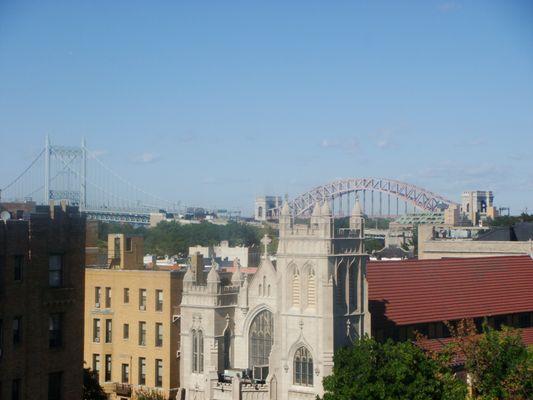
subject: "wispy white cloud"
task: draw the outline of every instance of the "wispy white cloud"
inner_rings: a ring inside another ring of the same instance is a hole
[[[346,152],[350,153],[354,153],[358,152],[361,148],[358,139],[354,137],[350,137],[348,138],[323,138],[320,143],[320,147],[327,149],[335,149]]]
[[[461,4],[457,2],[453,1],[448,1],[446,2],[440,3],[437,7],[438,11],[442,12],[443,13],[448,13],[456,11],[460,9],[461,8]]]
[[[137,163],[145,164],[157,162],[161,158],[159,154],[152,152],[144,152],[134,157],[133,161]]]
[[[88,157],[91,158],[97,158],[105,155],[108,154],[108,150],[100,149],[96,149],[98,150],[95,150],[88,152]]]

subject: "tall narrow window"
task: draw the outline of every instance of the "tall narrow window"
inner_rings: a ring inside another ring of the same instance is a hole
[[[155,346],[158,347],[162,347],[163,343],[163,324],[161,323],[156,323],[155,326]]]
[[[162,311],[163,309],[163,291],[161,290],[156,290],[156,306],[155,310],[158,311]]]
[[[192,372],[197,373],[203,373],[203,346],[204,348],[203,339],[203,332],[200,330],[193,330],[192,333],[193,361],[192,359]]]
[[[4,320],[0,319],[0,360],[2,359],[3,351],[4,340],[3,325],[3,321]]]
[[[349,292],[350,303],[352,307],[357,307],[357,296],[356,283],[358,279],[357,274],[357,268],[355,263],[350,266],[349,277],[349,288],[350,294]]]
[[[106,287],[105,290],[105,307],[107,308],[111,308],[111,301],[112,291],[111,287]]]
[[[124,325],[123,323],[123,339],[129,339],[129,324],[125,323]]]
[[[300,284],[299,275],[297,271],[295,271],[293,275],[292,286],[292,304],[296,306],[300,304]]]
[[[142,321],[140,322],[139,323],[139,345],[144,346],[146,345],[146,322]]]
[[[121,375],[121,382],[124,383],[129,383],[129,364],[122,364]]]
[[[48,400],[62,400],[62,372],[54,372],[49,374],[48,383]]]
[[[54,255],[49,255],[49,287],[61,287],[63,283],[63,270],[62,255]]]
[[[96,318],[94,319],[93,320],[93,342],[98,343],[100,342],[100,329],[101,331],[100,323],[100,319]]]
[[[156,359],[155,362],[155,386],[158,387],[162,387],[163,385],[163,361],[160,359]]]
[[[224,333],[223,349],[224,353],[223,352],[224,358],[224,369],[230,369],[231,367],[230,350],[231,352],[231,331],[227,328]]]
[[[100,308],[101,304],[101,287],[97,287],[99,286],[95,287],[95,306],[96,308]]]
[[[12,382],[11,392],[11,396],[12,400],[20,400],[21,398],[21,379],[14,379]]]
[[[62,346],[62,313],[55,313],[54,314],[50,314],[49,319],[49,348],[55,348]]]
[[[313,361],[312,357],[310,353],[306,347],[300,347],[296,352],[294,358],[294,384],[304,386],[313,386]]]
[[[124,288],[123,296],[123,300],[124,304],[128,304],[129,302],[129,288]]]
[[[14,280],[19,282],[23,280],[23,264],[24,256],[20,255],[15,255],[14,258]]]
[[[147,310],[146,309],[147,297],[146,293],[146,289],[139,289],[139,309],[143,311]]]
[[[18,316],[13,318],[13,323],[12,328],[13,332],[13,344],[16,345],[20,344],[22,340],[22,316]]]
[[[346,272],[345,267],[342,265],[338,267],[337,274],[337,303],[340,304],[345,304],[346,300],[345,296],[346,288]]]
[[[100,369],[100,354],[93,354],[92,367],[92,369],[97,378],[98,379],[99,379]]]
[[[108,355],[105,355],[105,380],[106,382],[110,382],[112,379],[112,359],[110,354],[106,354]]]
[[[138,384],[141,385],[145,385],[146,383],[146,359],[143,357],[139,357],[138,362],[139,367],[138,372],[139,373],[138,380]]]
[[[308,278],[307,297],[307,302],[309,307],[314,307],[316,304],[316,291],[315,274],[313,269],[312,268],[309,272]]]
[[[106,331],[105,336],[105,342],[108,343],[112,343],[112,319],[106,319],[105,322],[105,327]]]

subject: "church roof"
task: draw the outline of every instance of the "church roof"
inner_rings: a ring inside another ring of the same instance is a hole
[[[375,261],[368,262],[367,276],[369,289],[370,312],[379,314],[396,325],[402,325],[499,315],[533,311],[533,260],[529,255],[519,256],[485,257],[473,258],[453,258],[430,260]]]

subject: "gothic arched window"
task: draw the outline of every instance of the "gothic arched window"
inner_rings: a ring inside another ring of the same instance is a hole
[[[298,385],[307,386],[313,386],[313,359],[311,354],[306,347],[301,346],[295,353],[294,360],[294,384]]]
[[[192,330],[192,372],[197,373],[203,373],[203,355],[204,357],[203,350],[204,346],[203,339],[203,332],[200,330]]]
[[[249,334],[249,366],[252,371],[254,379],[265,380],[268,374],[269,358],[273,342],[274,327],[273,324],[273,316],[271,312],[267,310],[263,310],[255,316],[251,324]]]

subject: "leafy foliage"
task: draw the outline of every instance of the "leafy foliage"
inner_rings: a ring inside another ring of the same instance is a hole
[[[533,398],[533,350],[526,347],[522,341],[519,330],[503,327],[501,331],[495,330],[484,323],[482,335],[477,334],[472,320],[464,320],[454,324],[448,324],[448,329],[456,340],[454,345],[465,358],[465,368],[470,376],[474,398],[486,400],[495,400],[504,399],[523,400]]]
[[[324,379],[324,388],[326,392],[323,400],[425,400],[429,399],[442,400],[464,400],[466,396],[466,385],[454,376],[448,365],[449,359],[444,356],[431,357],[419,347],[410,342],[396,343],[390,340],[384,343],[380,343],[370,338],[365,338],[354,343],[353,347],[340,349],[335,355],[334,362],[333,374]]]
[[[99,384],[96,374],[88,368],[84,368],[83,379],[83,400],[107,400],[107,396]]]
[[[533,222],[533,214],[523,213],[519,216],[499,216],[494,219],[490,224],[492,226],[511,226],[517,223],[522,222]]]
[[[166,397],[159,391],[152,389],[144,388],[140,388],[136,390],[135,391],[133,397],[134,400],[166,400]]]

